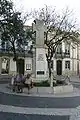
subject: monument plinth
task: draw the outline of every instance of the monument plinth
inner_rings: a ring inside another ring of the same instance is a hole
[[[45,26],[43,21],[41,20],[36,19],[32,26],[33,26],[33,31],[36,32],[36,41],[34,49],[35,49],[34,58],[35,59],[33,64],[35,64],[34,67],[35,65],[34,71],[36,80],[38,81],[39,79],[39,81],[44,80],[46,80],[47,76],[47,64],[46,55],[46,51],[44,43],[44,33],[47,32],[47,27]]]

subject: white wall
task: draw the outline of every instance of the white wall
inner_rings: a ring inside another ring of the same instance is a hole
[[[11,72],[16,72],[16,62],[13,61],[13,58],[10,58],[10,72],[13,73]]]
[[[70,58],[74,57],[73,56],[73,48],[72,47],[73,43],[71,43],[70,48]]]
[[[74,63],[74,70],[77,74],[77,60],[75,58]]]
[[[53,67],[54,71],[56,71],[56,59],[54,59],[54,60],[53,64],[54,62]]]
[[[69,58],[65,58],[64,60],[63,58],[62,65],[62,74],[65,74],[66,72],[65,65],[65,61],[70,61],[70,70],[69,70],[72,74],[72,60]]]
[[[65,60],[63,58],[62,65],[62,72],[65,71]]]
[[[62,51],[65,52],[65,44],[66,43],[62,42]]]

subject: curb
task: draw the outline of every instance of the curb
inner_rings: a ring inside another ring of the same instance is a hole
[[[21,93],[13,93],[13,92],[9,90],[11,89],[7,86],[5,87],[4,85],[0,87],[0,92],[6,94],[10,94],[20,96],[27,96],[40,97],[49,97],[53,98],[51,97],[56,98],[56,97],[58,98],[62,98],[66,97],[64,98],[69,97],[76,97],[80,96],[80,89],[79,91],[75,91],[71,93],[62,94],[64,93],[56,94],[49,93],[47,94],[42,94],[38,93],[40,94],[36,93],[33,93],[27,94],[27,92]]]

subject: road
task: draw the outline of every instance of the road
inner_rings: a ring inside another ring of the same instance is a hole
[[[0,104],[9,105],[17,106],[22,107],[37,108],[73,108],[77,107],[80,103],[80,96],[74,97],[72,97],[66,98],[67,97],[63,98],[58,98],[54,97],[56,98],[41,97],[26,96],[19,96],[8,94],[0,93]]]
[[[4,105],[5,109],[7,104],[9,107],[12,106],[23,108],[22,107],[25,109],[26,108],[32,109],[33,107],[33,109],[38,108],[44,109],[44,108],[48,109],[50,108],[55,109],[53,108],[57,109],[56,108],[58,109],[61,108],[59,109],[63,108],[61,109],[65,108],[63,109],[72,108],[76,108],[80,103],[80,97],[78,96],[79,97],[74,97],[60,98],[60,97],[58,98],[54,97],[56,98],[49,97],[51,98],[45,97],[41,97],[25,96],[20,96],[14,95],[3,93],[0,92],[0,104],[3,105]],[[47,115],[41,114],[36,114],[36,113],[34,114],[30,113],[32,114],[19,113],[19,111],[16,112],[15,110],[15,113],[10,110],[12,108],[7,108],[7,112],[6,110],[1,110],[0,113],[0,119],[3,120],[18,120],[16,119],[23,120],[41,120],[39,119],[46,120],[69,120],[69,115],[53,115],[45,114]]]
[[[6,113],[0,112],[0,119],[3,120],[69,120],[69,116],[49,116],[45,115],[47,116],[43,115],[31,115],[33,114],[29,115],[24,115],[26,114],[22,115],[20,114]]]

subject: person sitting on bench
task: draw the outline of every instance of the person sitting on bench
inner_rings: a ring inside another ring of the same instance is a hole
[[[33,88],[31,87],[32,83],[31,74],[27,74],[25,81],[25,87],[29,88],[28,89],[28,95],[30,92],[30,88]]]

